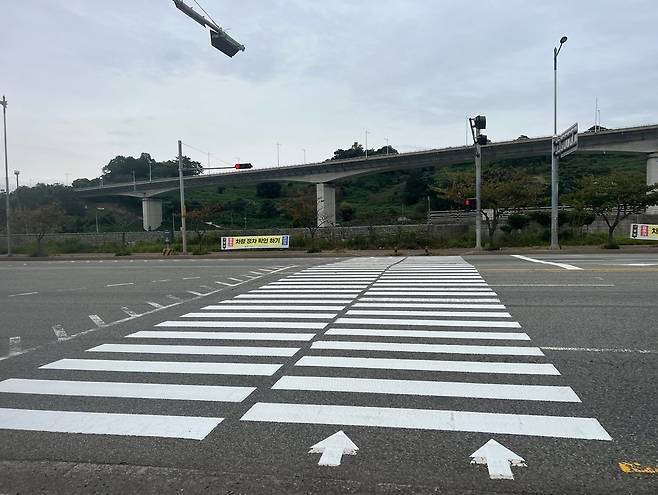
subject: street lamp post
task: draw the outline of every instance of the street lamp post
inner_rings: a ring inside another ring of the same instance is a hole
[[[181,223],[182,250],[182,254],[186,255],[187,253],[186,223],[186,211],[184,191],[183,169],[182,166],[182,141],[178,139],[178,155],[179,177]]]
[[[19,185],[19,177],[20,171],[18,170],[14,170],[14,174],[16,177],[16,188],[18,191]]]
[[[96,229],[96,233],[99,234],[99,226],[98,211],[101,210],[101,211],[105,209],[104,207],[96,207],[95,212],[95,219]]]
[[[558,56],[563,44],[567,41],[567,37],[563,36],[560,40],[559,48],[554,47],[554,124],[553,137],[551,141],[551,233],[551,238],[550,249],[559,249],[558,229],[559,181],[559,159],[556,153],[557,125],[557,90],[558,86],[557,79],[557,64]]]
[[[468,118],[475,147],[475,157],[476,201],[476,249],[482,249],[481,234],[481,223],[482,219],[481,208],[481,145],[487,143],[487,136],[480,133],[480,130],[486,129],[486,117],[478,115],[474,118]]]
[[[306,149],[304,148],[302,148],[303,154],[303,164],[306,164]]]
[[[365,133],[365,159],[369,158],[368,157],[368,136],[369,132],[366,128]]]
[[[276,142],[277,152],[277,167],[280,166],[280,149],[281,143]]]
[[[9,189],[8,166],[7,140],[6,121],[6,115],[7,101],[4,94],[0,103],[3,107],[3,120],[4,142],[5,179],[6,209],[6,222],[7,244],[7,256],[11,256],[11,243],[10,220],[10,210]]]

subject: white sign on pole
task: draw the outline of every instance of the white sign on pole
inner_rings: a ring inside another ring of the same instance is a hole
[[[567,156],[577,150],[578,146],[578,125],[577,122],[560,135],[556,137],[556,141],[555,152],[556,156],[561,157]]]

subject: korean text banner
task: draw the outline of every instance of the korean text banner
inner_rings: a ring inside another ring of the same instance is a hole
[[[271,248],[280,249],[289,247],[289,235],[275,235],[273,236],[247,236],[225,237],[221,237],[221,250],[254,249],[264,249]]]
[[[644,224],[631,224],[631,228],[630,237],[634,239],[649,240],[658,240],[658,225]]]

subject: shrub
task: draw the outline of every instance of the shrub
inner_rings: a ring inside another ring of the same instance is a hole
[[[551,216],[550,212],[544,211],[533,211],[528,214],[529,218],[533,221],[538,224],[542,227],[549,227],[551,224]]]
[[[530,216],[523,214],[510,214],[507,220],[507,223],[511,229],[516,230],[520,230],[526,227],[530,222]]]

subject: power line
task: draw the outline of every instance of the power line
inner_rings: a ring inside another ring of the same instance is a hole
[[[234,165],[230,162],[225,160],[209,152],[196,147],[186,143],[182,143],[183,145],[184,146],[191,149],[204,154],[210,157],[214,157],[217,161],[221,162],[227,165]]]

